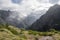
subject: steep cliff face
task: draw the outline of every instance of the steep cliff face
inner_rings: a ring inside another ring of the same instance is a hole
[[[29,29],[33,30],[42,31],[46,31],[50,29],[51,28],[53,28],[59,30],[60,29],[59,25],[60,27],[60,5],[57,4],[49,8],[49,10],[45,13],[47,14],[45,14],[39,18],[36,22],[33,23]]]

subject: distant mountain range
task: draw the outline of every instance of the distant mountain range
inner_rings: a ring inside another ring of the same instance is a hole
[[[46,10],[40,10],[38,11],[29,13],[31,14],[27,16],[24,21],[28,26],[32,25],[32,24],[44,14],[46,13]]]
[[[31,30],[42,31],[48,31],[49,29],[53,29],[60,30],[60,5],[57,4],[49,8],[49,10],[45,13],[47,14],[42,15],[38,20],[31,25],[31,27],[27,28]]]
[[[46,10],[39,11],[33,12],[29,15],[23,19],[24,18],[21,18],[21,16],[24,16],[22,15],[21,14],[19,18],[18,14],[20,13],[16,11],[4,10],[0,10],[0,23],[7,23],[14,26],[21,28],[26,28],[30,26],[31,24],[32,26],[32,22],[33,23],[42,15],[46,12]],[[41,14],[42,12],[43,14]],[[44,12],[43,13],[43,11],[44,11]]]
[[[22,18],[19,22],[17,18],[19,16],[17,14],[18,12],[7,10],[9,11],[5,10],[0,10],[0,23],[7,23],[11,25],[20,27],[21,26],[22,26],[26,25],[22,23],[24,22],[21,22]],[[17,25],[21,25],[19,26]],[[15,15],[16,15],[16,16],[15,17]]]

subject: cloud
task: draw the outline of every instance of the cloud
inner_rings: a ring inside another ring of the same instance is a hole
[[[47,1],[43,0],[39,1],[42,3],[40,3],[36,0],[22,0],[21,3],[15,4],[17,3],[12,2],[12,0],[0,0],[0,8],[7,9],[19,10],[25,12],[29,10],[29,11],[33,9],[36,9],[42,7],[40,8],[44,8],[48,6],[48,8],[51,4],[48,3],[48,0]],[[48,4],[47,5],[47,6],[44,5]],[[14,1],[17,2],[19,1]]]
[[[29,25],[34,21],[35,21],[42,15],[52,6],[55,5],[53,4],[57,2],[55,1],[54,0],[52,4],[51,2],[52,0],[51,1],[47,0],[0,0],[0,10],[9,10],[14,11],[11,15],[10,13],[10,16],[6,19],[10,18],[9,19],[8,21],[15,22],[16,20],[17,24],[20,23],[20,22],[23,18],[23,21],[26,17],[27,18],[26,21],[28,25],[29,22],[30,24]],[[30,21],[29,18],[28,19],[27,17],[27,16],[30,15]],[[60,1],[57,3],[60,4]],[[15,12],[16,10],[16,13],[13,13]],[[34,18],[34,19],[33,20],[33,18]],[[27,21],[28,20],[28,23]]]
[[[55,4],[59,2],[59,0],[49,0],[50,3]]]
[[[16,4],[21,3],[22,0],[10,0],[14,3],[18,3]]]
[[[49,7],[53,5],[54,4],[49,3],[49,0],[12,0],[14,1],[10,0],[0,0],[0,9],[7,10],[18,11],[20,13],[16,13],[23,16],[21,17],[27,17],[27,15],[28,15],[32,12],[34,12],[42,10],[48,10]],[[21,2],[18,2],[19,1]]]

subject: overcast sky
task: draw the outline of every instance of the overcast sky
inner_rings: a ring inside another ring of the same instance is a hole
[[[7,9],[11,10],[18,11],[24,15],[24,16],[28,16],[26,15],[29,14],[34,10],[35,11],[44,10],[48,10],[49,7],[54,5],[55,4],[60,4],[60,0],[0,0],[0,9],[9,10]]]

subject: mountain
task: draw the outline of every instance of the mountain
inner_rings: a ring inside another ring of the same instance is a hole
[[[32,12],[28,15],[26,16],[28,17],[24,17],[24,15],[19,12],[15,11],[7,10],[0,10],[0,23],[7,23],[14,26],[21,28],[27,28],[28,27],[33,23],[42,15],[47,11],[45,10],[41,10]],[[44,11],[44,12],[43,13],[43,11]]]
[[[0,11],[0,23],[5,23],[6,19],[7,19],[11,12],[8,10],[9,11],[1,10]]]
[[[19,19],[21,20],[16,19],[18,18],[18,17],[17,13],[19,12],[7,10],[0,10],[0,23],[7,23],[11,25],[15,26],[22,28],[26,25],[21,21],[22,20],[21,17]],[[20,26],[18,26],[18,25],[19,25]]]
[[[30,26],[31,25],[38,19],[44,14],[45,14],[46,10],[40,10],[32,12],[24,19],[24,23],[26,23],[26,25]],[[28,28],[28,27],[27,26],[27,28]]]
[[[15,25],[17,23],[20,24],[19,26],[22,27],[21,25],[22,25],[22,23],[16,19],[17,17],[15,16],[15,14],[18,15],[14,12],[13,11],[9,11],[9,10],[7,11],[6,10],[0,10],[0,40],[43,40],[44,39],[44,40],[60,40],[60,32],[56,30],[51,30],[49,32],[38,32],[39,31],[25,30],[25,29],[19,29],[19,28],[17,28],[18,27],[12,26],[14,24]],[[13,15],[16,17],[14,18]],[[13,20],[13,18],[15,19]],[[14,14],[12,15],[12,14]],[[10,23],[10,22],[12,22]],[[12,15],[12,16],[11,15]],[[11,16],[11,17],[10,16]],[[16,23],[15,22],[16,22]],[[19,23],[18,22],[19,22]],[[3,24],[2,24],[3,23]],[[20,23],[21,23],[21,24]],[[10,25],[11,24],[11,25]]]
[[[35,22],[31,25],[31,27],[27,28],[31,30],[42,31],[49,31],[47,30],[54,28],[52,29],[60,30],[60,5],[57,4],[49,8],[49,10],[43,15]]]

